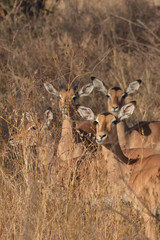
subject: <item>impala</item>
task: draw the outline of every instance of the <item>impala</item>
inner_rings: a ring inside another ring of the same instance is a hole
[[[51,129],[52,129],[53,114],[51,110],[52,109],[47,109],[44,114],[44,120],[42,121],[37,121],[37,116],[33,116],[27,112],[26,112],[25,116],[28,122],[25,127],[25,128],[18,132],[17,134],[13,135],[9,142],[10,145],[13,146],[21,145],[22,147],[24,159],[25,164],[27,169],[31,166],[35,166],[36,159],[37,159],[39,164],[42,164],[43,169],[45,167],[49,168],[48,167],[50,162],[52,162],[55,152],[55,141],[53,138]]]
[[[126,98],[130,95],[136,92],[139,88],[141,84],[141,80],[137,80],[130,83],[127,89],[124,91],[119,87],[115,86],[115,87],[108,88],[105,83],[98,79],[94,77],[91,77],[91,79],[93,82],[94,88],[95,88],[99,91],[103,93],[107,97],[108,101],[108,111],[113,113],[114,115],[118,115],[119,112],[121,108],[125,103]]]
[[[77,91],[78,87],[79,81],[78,81],[73,88],[71,88],[67,90],[64,89],[62,85],[60,85],[60,89],[55,88],[53,85],[47,82],[44,85],[46,89],[49,93],[54,95],[60,98],[59,103],[59,108],[62,112],[62,126],[61,137],[58,145],[57,154],[61,159],[65,161],[70,159],[74,159],[78,157],[83,156],[86,149],[86,148],[82,140],[84,139],[78,134],[77,134],[78,132],[83,133],[93,133],[95,128],[93,122],[85,122],[87,121],[79,122],[75,123],[72,119],[73,115],[76,111],[77,106],[76,105],[76,100],[79,98],[89,95],[92,91],[94,87],[92,83],[87,84],[82,87],[79,91]],[[78,137],[75,137],[75,134],[78,135]]]
[[[160,153],[160,121],[143,122],[139,122],[139,123],[130,128],[128,126],[124,118],[123,117],[123,121],[119,121],[121,122],[117,125],[117,131],[120,145],[123,150],[135,148],[151,148],[156,151]],[[93,84],[97,89],[105,94],[108,98],[108,111],[116,115],[118,114],[121,108],[124,104],[125,103],[125,99],[128,95],[133,93],[139,89],[141,82],[141,80],[137,80],[130,83],[126,91],[123,91],[121,88],[117,87],[113,87],[109,89],[107,88],[103,82],[98,79],[92,76]]]
[[[106,112],[108,113],[99,114],[95,117],[91,109],[83,107],[79,107],[78,111],[83,117],[87,117],[91,118],[91,115],[95,121],[96,127],[96,140],[99,145],[102,145],[102,153],[104,157],[107,161],[107,166],[109,173],[109,178],[110,182],[114,182],[114,187],[113,185],[110,193],[114,193],[114,188],[118,184],[120,179],[123,179],[124,188],[126,193],[130,197],[144,210],[143,215],[144,219],[146,222],[146,234],[149,239],[156,239],[154,233],[151,216],[153,211],[158,210],[158,206],[160,206],[160,154],[155,154],[153,150],[149,153],[149,149],[142,149],[140,148],[128,150],[128,155],[131,150],[131,157],[129,158],[124,154],[120,146],[117,131],[118,122],[124,119],[129,117],[133,112],[135,107],[135,102],[131,102],[131,103],[124,105],[121,109],[117,118],[112,113]],[[110,153],[110,156],[107,154]]]
[[[25,128],[20,131],[16,134],[11,137],[9,141],[9,143],[11,146],[15,146],[16,145],[21,144],[28,139],[29,139],[29,145],[33,145],[35,144],[35,140],[34,137],[35,137],[37,132],[40,131],[47,129],[49,129],[53,120],[53,114],[51,110],[49,109],[47,109],[44,114],[44,121],[39,122],[36,118],[35,120],[32,115],[26,111],[25,116],[28,122],[25,127]]]

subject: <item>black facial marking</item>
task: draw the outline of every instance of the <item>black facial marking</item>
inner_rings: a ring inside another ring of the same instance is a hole
[[[122,96],[123,99],[127,97],[129,95],[125,92]]]
[[[110,89],[112,90],[116,90],[114,91],[123,90],[119,87],[114,87],[112,88]]]
[[[115,125],[120,122],[118,119],[115,120],[111,123]]]
[[[101,114],[105,116],[112,115],[112,114],[108,112],[104,112],[106,113]]]

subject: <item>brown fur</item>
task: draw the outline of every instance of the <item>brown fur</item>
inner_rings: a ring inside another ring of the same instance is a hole
[[[119,89],[110,88],[108,91],[108,93],[110,97],[108,99],[108,111],[110,112],[114,111],[115,108],[118,112],[123,105],[124,105],[125,101],[124,97],[123,99],[122,96],[124,94],[123,90],[119,88]]]
[[[146,222],[146,235],[152,239],[155,239],[154,234],[152,222],[153,221],[150,217],[154,212],[157,207],[160,203],[160,155],[151,155],[151,154],[146,157],[141,156],[140,155],[138,159],[137,152],[142,150],[138,149],[131,150],[132,158],[127,158],[123,153],[120,147],[118,138],[116,130],[116,127],[111,127],[111,122],[116,118],[111,114],[107,115],[105,118],[99,114],[97,117],[97,121],[103,118],[103,121],[99,121],[99,124],[97,124],[97,138],[102,135],[106,134],[107,138],[103,142],[103,150],[102,148],[103,155],[108,161],[108,165],[109,173],[111,170],[110,178],[109,178],[111,182],[118,183],[120,179],[124,179],[123,180],[125,191],[130,198],[144,210],[143,215]],[[112,145],[111,149],[112,153],[108,158],[108,152],[106,143],[108,143],[108,139]],[[117,185],[120,187],[122,185]]]
[[[96,128],[95,123],[94,125],[93,121],[79,121],[77,122],[76,123],[76,129],[80,129],[87,133],[91,133],[95,134]]]
[[[151,122],[141,122],[130,128],[127,125],[125,121],[121,121],[121,122],[117,124],[117,132],[119,139],[120,144],[122,149],[124,150],[127,149],[138,148],[142,148],[146,149],[149,148],[154,150],[158,152],[160,152],[160,123],[159,121]]]

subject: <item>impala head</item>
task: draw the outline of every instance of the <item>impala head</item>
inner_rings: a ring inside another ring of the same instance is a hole
[[[124,106],[126,97],[131,94],[135,92],[139,89],[141,82],[141,80],[137,80],[130,83],[127,89],[124,91],[119,87],[115,87],[109,88],[100,80],[94,77],[91,77],[91,78],[93,82],[94,87],[98,89],[97,90],[102,92],[107,96],[108,100],[108,111],[112,113],[116,116],[117,116],[122,106]]]
[[[32,122],[30,122],[26,125],[25,129],[21,130],[21,131],[14,135],[10,138],[9,143],[12,146],[17,146],[18,144],[22,144],[23,142],[24,141],[31,136],[32,136],[37,129],[37,127],[36,123]]]
[[[112,141],[113,136],[114,138],[116,127],[115,129],[116,121],[116,117],[112,114],[108,112],[106,113],[98,114],[95,120],[96,130],[96,140],[97,144],[104,144],[111,143]]]
[[[116,136],[117,136],[116,131],[116,124],[120,121],[129,117],[133,114],[136,104],[136,102],[134,101],[123,106],[120,111],[117,118],[113,113],[108,112],[99,114],[96,117],[93,112],[90,108],[89,108],[82,106],[81,105],[78,109],[79,114],[84,118],[94,121],[94,122],[96,126],[96,140],[97,144],[112,144]]]
[[[92,91],[94,87],[92,83],[91,83],[84,85],[78,92],[78,87],[80,80],[75,84],[75,85],[73,88],[66,90],[63,88],[62,83],[59,88],[60,89],[55,88],[52,84],[48,83],[49,82],[44,83],[44,85],[47,91],[52,94],[58,97],[59,97],[59,107],[62,112],[63,115],[67,117],[68,116],[72,116],[73,112],[75,109],[75,103],[78,98],[89,95]]]
[[[33,137],[38,129],[40,129],[39,130],[43,128],[46,129],[50,129],[51,123],[53,119],[53,114],[51,110],[52,109],[47,109],[44,114],[44,122],[41,123],[37,121],[34,121],[32,115],[30,115],[27,111],[25,115],[28,122],[24,129],[19,132],[11,137],[9,141],[9,143],[11,146],[15,146],[21,143],[27,139]]]

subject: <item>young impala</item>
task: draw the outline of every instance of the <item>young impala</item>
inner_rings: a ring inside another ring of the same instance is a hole
[[[34,138],[37,132],[40,131],[47,129],[49,129],[53,120],[53,114],[51,110],[52,109],[47,109],[44,114],[44,120],[39,122],[38,120],[37,122],[37,115],[34,120],[34,118],[30,113],[26,112],[25,115],[26,119],[28,122],[24,128],[17,133],[12,136],[9,141],[9,143],[11,146],[15,146],[19,144],[21,144],[25,141],[29,139],[29,145],[33,145],[35,144],[35,140]]]
[[[138,148],[151,148],[156,151],[160,153],[160,121],[143,122],[139,122],[139,123],[130,128],[128,126],[124,118],[117,126],[117,131],[120,145],[123,150],[127,149]],[[129,85],[126,91],[123,91],[121,88],[115,87],[108,89],[103,82],[98,79],[92,76],[93,84],[97,89],[105,94],[108,98],[108,111],[112,113],[113,113],[116,117],[119,112],[121,108],[124,104],[125,103],[125,99],[129,94],[133,93],[139,89],[141,82],[141,80],[137,80],[129,84]]]
[[[74,134],[78,132],[93,133],[95,128],[94,124],[91,122],[85,122],[87,121],[79,122],[75,123],[72,119],[73,115],[76,111],[76,100],[81,97],[89,95],[92,91],[94,87],[92,83],[87,84],[82,87],[78,92],[77,90],[79,82],[79,80],[74,87],[67,90],[64,89],[62,85],[60,85],[60,89],[59,90],[49,83],[48,82],[44,83],[44,85],[46,89],[49,93],[54,95],[60,98],[59,103],[59,108],[62,112],[62,126],[61,137],[58,145],[57,154],[61,159],[65,161],[69,159],[73,159],[84,155],[84,152],[86,148],[85,145],[82,140],[79,136],[75,138]]]
[[[52,131],[51,131],[53,124],[52,125],[53,118],[53,114],[51,110],[52,109],[47,109],[44,114],[44,120],[40,121],[37,120],[37,116],[32,114],[32,115],[27,112],[26,111],[25,117],[28,122],[24,128],[17,133],[12,136],[9,141],[9,144],[15,148],[18,144],[22,147],[25,165],[26,165],[27,169],[31,166],[35,165],[35,160],[37,159],[39,164],[42,164],[43,167],[47,167],[48,169],[49,164],[53,159],[55,151],[55,141],[52,135]]]
[[[88,117],[95,121],[96,127],[96,140],[99,145],[102,145],[102,153],[107,162],[107,166],[109,173],[109,179],[112,184],[113,181],[113,185],[110,191],[110,194],[114,192],[114,187],[119,187],[123,186],[126,194],[140,206],[143,210],[143,216],[146,223],[146,229],[145,227],[146,234],[149,239],[156,239],[154,229],[152,223],[151,215],[155,217],[159,221],[156,215],[152,214],[156,210],[157,212],[160,205],[160,154],[155,154],[153,150],[149,153],[149,149],[142,149],[140,148],[128,150],[128,155],[131,150],[130,159],[124,154],[120,146],[117,132],[119,121],[129,117],[133,113],[135,106],[135,102],[132,102],[123,106],[120,111],[118,117],[115,117],[112,113],[106,112],[108,113],[99,114],[95,117],[91,109],[83,107],[79,107],[78,112],[84,117]],[[122,182],[119,186],[120,179],[123,179],[123,185]],[[108,154],[109,151],[110,157]]]

